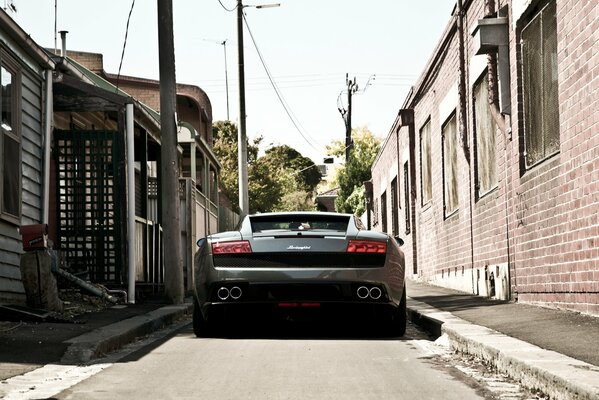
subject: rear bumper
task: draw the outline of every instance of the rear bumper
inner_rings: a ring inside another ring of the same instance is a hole
[[[344,303],[359,300],[356,295],[357,288],[361,286],[378,286],[382,293],[381,300],[398,305],[402,298],[404,283],[403,269],[385,267],[377,268],[313,269],[232,269],[216,268],[204,265],[203,269],[195,273],[195,293],[199,304],[212,303],[218,303],[219,299],[216,295],[216,291],[223,286],[229,287],[238,286],[242,289],[244,295],[239,298],[239,302],[251,301],[256,302],[302,301],[340,302]]]
[[[386,282],[344,281],[331,281],[255,282],[240,280],[215,281],[202,287],[204,299],[198,298],[198,303],[205,317],[209,317],[211,310],[227,310],[226,313],[235,312],[263,313],[267,314],[318,313],[348,314],[357,313],[371,314],[379,309],[391,309],[398,306],[399,302],[393,299],[401,297],[401,293],[392,294]]]
[[[301,302],[283,302],[279,303],[263,302],[229,303],[207,303],[203,305],[202,310],[203,315],[209,322],[218,324],[222,323],[243,322],[253,323],[261,321],[269,321],[322,322],[326,323],[356,321],[377,323],[382,319],[388,319],[396,306],[391,303],[330,302]]]

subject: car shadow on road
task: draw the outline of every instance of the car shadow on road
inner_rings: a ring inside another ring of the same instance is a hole
[[[133,362],[142,358],[174,337],[183,337],[191,341],[190,346],[193,346],[193,341],[230,340],[300,340],[347,341],[411,341],[425,338],[429,335],[410,323],[404,336],[393,336],[382,334],[376,326],[370,325],[363,325],[354,321],[300,321],[260,320],[260,322],[251,324],[243,322],[231,323],[217,333],[199,338],[194,335],[191,323],[169,334],[152,342],[118,360],[117,362]]]
[[[221,325],[208,337],[227,339],[265,339],[290,340],[409,340],[409,337],[398,336],[390,331],[388,319],[381,319],[361,317],[335,316],[324,314],[310,314],[308,318],[277,317],[254,316],[250,318],[236,319]]]

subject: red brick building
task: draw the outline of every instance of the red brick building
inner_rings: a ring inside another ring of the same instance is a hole
[[[595,0],[462,0],[457,3],[447,27],[422,74],[408,95],[372,168],[374,229],[402,235],[408,268],[416,279],[477,294],[563,308],[599,315],[599,39],[599,3]]]

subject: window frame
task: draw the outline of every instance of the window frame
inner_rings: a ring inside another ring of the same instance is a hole
[[[409,161],[405,161],[403,169],[404,173],[404,185],[405,197],[404,195],[405,203],[405,233],[409,235],[411,231],[411,227],[410,218],[411,218],[410,211],[410,192],[409,169]]]
[[[0,219],[4,221],[18,225],[21,223],[22,211],[22,134],[21,130],[22,118],[21,102],[22,67],[13,56],[9,54],[5,48],[0,47],[0,66],[12,74],[11,101],[11,124],[12,132],[7,131],[0,125],[0,159],[3,159],[0,163]],[[16,214],[5,211],[4,196],[5,173],[4,154],[7,138],[15,142],[18,148],[17,165],[18,170],[15,182],[17,186],[16,191],[18,197]],[[2,106],[2,96],[0,96],[0,110]]]
[[[398,214],[399,210],[399,200],[398,193],[399,195],[398,186],[398,177],[396,176],[392,179],[391,186],[391,191],[390,195],[391,199],[392,228],[392,235],[395,236],[399,234],[399,218]]]
[[[433,198],[432,191],[432,142],[431,138],[432,134],[431,121],[430,116],[425,123],[421,127],[419,131],[420,141],[420,176],[421,206],[424,207],[431,203]],[[426,172],[428,172],[428,184],[425,188],[425,167],[423,148],[423,132],[426,127],[428,131],[427,135],[428,143],[428,156],[426,160]],[[428,194],[428,190],[425,191],[426,188],[430,188],[430,197]],[[426,192],[428,196],[424,196]]]
[[[380,198],[381,200],[380,208],[381,212],[381,231],[387,233],[387,200],[386,191],[387,190],[383,191]]]
[[[458,137],[457,112],[454,110],[449,116],[443,124],[441,130],[441,138],[443,178],[443,204],[444,218],[447,219],[455,214],[459,211],[459,199],[458,168],[457,164],[458,160],[457,156],[458,152],[457,150],[458,146]],[[447,150],[445,149],[446,139],[446,127],[453,121],[454,126],[453,139],[452,155],[455,155],[455,172],[452,167],[451,171],[455,173],[455,196],[456,194],[455,208],[451,209],[448,209],[448,199],[449,195],[448,190],[448,173],[446,164],[447,158]]]
[[[379,208],[378,201],[379,201],[378,197],[375,197],[373,200],[373,218],[372,225],[373,227],[378,225],[379,221],[378,214]]]
[[[551,21],[555,26],[555,51],[548,55],[555,64],[556,69],[555,88],[555,94],[556,98],[555,109],[547,110],[548,95],[544,78],[544,66],[545,59],[544,46],[536,46],[541,53],[540,60],[535,60],[541,64],[541,88],[537,90],[543,95],[539,101],[541,105],[541,116],[537,119],[543,122],[541,127],[532,127],[532,116],[529,110],[533,108],[530,104],[531,80],[528,80],[527,57],[524,38],[526,30],[536,23],[540,24],[538,39],[535,43],[537,44],[546,42],[543,29],[544,13],[550,6],[556,8],[556,0],[550,0],[539,6],[532,12],[528,22],[519,30],[520,41],[519,45],[520,57],[520,63],[519,68],[522,81],[522,120],[521,151],[520,156],[522,174],[560,153],[561,140],[560,135],[559,108],[559,84],[557,76],[557,22],[556,18]],[[532,134],[539,135],[536,139],[539,143],[538,146],[542,147],[542,154],[536,159],[529,162],[529,141]],[[555,132],[546,132],[547,127],[545,115],[553,113],[556,115]],[[545,143],[551,139],[551,133],[555,135],[557,142],[556,147],[553,151],[549,151]]]
[[[498,186],[496,141],[497,125],[491,114],[490,109],[491,105],[487,101],[484,103],[489,111],[487,115],[490,126],[490,132],[493,136],[493,145],[488,147],[488,151],[492,153],[492,161],[488,154],[486,154],[486,160],[490,168],[491,162],[494,166],[494,181],[489,181],[489,187],[485,188],[481,188],[481,175],[480,171],[481,157],[478,152],[481,150],[479,134],[481,134],[479,127],[479,119],[476,111],[477,99],[476,94],[480,85],[486,84],[487,89],[486,94],[481,101],[488,99],[488,70],[486,69],[472,86],[472,124],[474,132],[473,138],[475,149],[473,153],[474,157],[475,192],[477,201],[495,190]]]

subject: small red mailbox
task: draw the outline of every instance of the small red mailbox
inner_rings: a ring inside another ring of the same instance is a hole
[[[24,225],[19,228],[19,231],[22,237],[23,250],[28,251],[46,249],[47,245],[48,225],[46,224],[33,224],[31,225]]]

